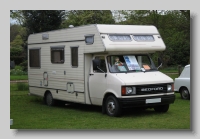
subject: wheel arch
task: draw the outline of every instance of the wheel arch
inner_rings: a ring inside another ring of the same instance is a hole
[[[47,94],[47,93],[51,93],[51,91],[50,90],[46,90],[43,97],[45,98]]]
[[[188,91],[190,95],[190,92],[186,86],[181,86],[179,89],[179,93],[181,93],[181,90],[182,88],[186,88]]]
[[[111,96],[118,97],[115,95],[116,94],[110,91],[108,93],[107,91],[104,95],[102,103],[102,108],[104,105],[107,97],[113,95]]]

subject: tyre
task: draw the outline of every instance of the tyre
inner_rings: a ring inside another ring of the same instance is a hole
[[[188,89],[186,87],[182,87],[184,88],[181,88],[180,93],[182,99],[189,100],[190,99],[190,95]]]
[[[107,115],[117,117],[121,115],[121,108],[117,99],[115,98],[117,97],[112,96],[108,96],[105,103],[105,106],[104,106],[106,110]]]
[[[53,98],[52,94],[49,92],[48,92],[45,97],[45,102],[47,106],[54,106],[55,102],[55,100]]]
[[[161,105],[154,107],[154,110],[157,112],[161,112],[162,113],[167,112],[169,108],[169,104],[165,104],[167,105]]]

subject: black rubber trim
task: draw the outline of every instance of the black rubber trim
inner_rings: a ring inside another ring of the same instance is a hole
[[[121,107],[125,108],[130,107],[149,107],[153,106],[162,105],[174,103],[175,99],[175,95],[174,94],[172,95],[167,95],[159,96],[147,97],[131,98],[118,98],[119,104],[120,102]],[[157,98],[161,98],[161,102],[157,103],[152,103],[146,104],[146,99],[155,99]]]

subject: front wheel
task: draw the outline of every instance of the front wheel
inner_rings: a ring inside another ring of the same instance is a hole
[[[163,112],[161,113],[167,112],[169,108],[169,104],[165,104],[167,105],[161,105],[154,107],[154,110],[157,112]]]
[[[184,88],[181,88],[180,93],[182,99],[189,100],[190,99],[190,95],[188,89],[186,87],[182,87]]]
[[[105,107],[107,115],[117,117],[121,115],[121,108],[117,99],[115,98],[117,97],[112,96],[108,96],[106,100]]]

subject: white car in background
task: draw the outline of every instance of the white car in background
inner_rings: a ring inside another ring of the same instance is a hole
[[[184,99],[189,100],[190,98],[190,65],[186,65],[183,70],[181,74],[178,78],[175,78],[174,85],[174,90],[175,92],[179,92],[183,100]]]

